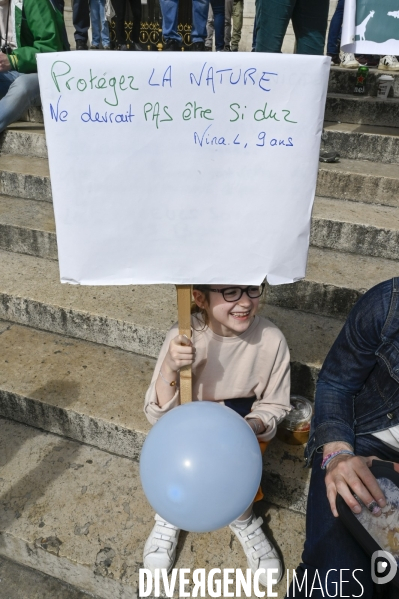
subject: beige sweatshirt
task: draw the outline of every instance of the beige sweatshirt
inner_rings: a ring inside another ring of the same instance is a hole
[[[236,337],[223,337],[216,334],[197,317],[193,316],[191,321],[193,329],[193,343],[196,348],[196,355],[193,367],[193,401],[217,401],[223,404],[223,400],[256,396],[251,413],[245,419],[260,418],[267,430],[257,437],[261,441],[269,441],[275,434],[277,425],[290,410],[290,359],[288,346],[282,332],[268,320],[257,316],[245,333]],[[180,401],[178,387],[173,398],[161,408],[158,404],[156,390],[156,381],[162,364],[168,350],[171,339],[178,335],[178,327],[176,323],[168,333],[159,355],[150,386],[146,394],[144,411],[149,421],[153,424],[165,413],[178,405]]]

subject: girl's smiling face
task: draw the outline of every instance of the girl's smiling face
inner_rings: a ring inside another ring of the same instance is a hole
[[[251,324],[258,309],[260,297],[256,298],[249,298],[245,292],[239,300],[232,302],[228,302],[224,300],[222,293],[209,291],[209,301],[208,303],[203,292],[193,289],[193,296],[196,303],[199,307],[206,310],[208,318],[208,327],[216,334],[226,337],[231,337],[240,335],[246,331]],[[222,289],[232,287],[232,285],[214,285],[215,288]],[[237,285],[236,287],[246,288],[246,286]]]

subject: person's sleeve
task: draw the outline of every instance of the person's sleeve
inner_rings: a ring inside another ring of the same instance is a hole
[[[177,386],[175,388],[175,394],[169,402],[163,406],[159,406],[156,390],[156,382],[158,378],[160,369],[167,353],[170,342],[178,334],[178,327],[176,323],[168,333],[162,347],[156,364],[151,382],[145,396],[144,413],[151,424],[155,424],[162,415],[180,404],[180,392]]]
[[[328,442],[342,441],[354,446],[354,398],[359,393],[376,364],[376,351],[380,344],[383,328],[388,315],[392,291],[392,281],[386,281],[371,289],[356,303],[326,358],[318,379],[315,401],[315,410],[307,452],[308,460],[314,452]]]
[[[254,418],[259,418],[264,425],[266,430],[261,434],[256,437],[261,441],[269,441],[275,436],[278,423],[284,418],[290,410],[290,356],[288,347],[285,338],[279,330],[280,336],[276,356],[272,371],[264,391],[260,399],[254,403],[251,413],[246,416],[247,421]]]
[[[27,25],[32,34],[32,45],[19,47],[13,50],[8,56],[12,69],[26,74],[37,72],[36,54],[41,53],[55,52],[63,50],[63,42],[61,30],[56,20],[61,18],[48,0],[29,0],[24,3],[24,14]]]

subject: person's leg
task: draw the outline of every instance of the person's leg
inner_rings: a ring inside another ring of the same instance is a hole
[[[101,32],[101,41],[103,48],[109,48],[110,46],[109,25],[105,15],[105,0],[99,0],[99,12]]]
[[[100,0],[90,0],[90,12],[92,31],[92,40],[91,45],[95,47],[99,47],[101,42],[101,37],[100,30],[101,32],[100,19]]]
[[[191,39],[194,44],[198,42],[204,42],[207,34],[206,29],[206,25],[209,8],[209,0],[192,0],[192,24]]]
[[[36,105],[40,105],[40,92],[38,78],[38,74],[20,74],[15,71],[11,71],[6,73],[0,73],[0,95],[3,96],[0,102],[0,132],[4,130],[9,124],[18,120],[25,111],[31,106]]]
[[[327,55],[338,55],[340,51],[340,46],[342,25],[343,21],[344,9],[345,0],[338,0],[336,10],[331,20],[330,25],[328,36],[327,49]]]
[[[140,40],[141,18],[141,0],[129,0],[130,5],[133,17],[133,25],[132,32],[131,36],[134,43],[138,44]]]
[[[257,29],[256,52],[269,52],[280,53],[285,34],[296,2],[296,0],[256,0],[256,17]]]
[[[125,20],[126,6],[126,0],[112,0],[113,7],[115,11],[115,23],[116,43],[116,47],[126,44]]]
[[[73,0],[73,23],[75,30],[74,36],[76,41],[81,40],[79,41],[87,42],[88,38],[88,30],[90,26],[89,0]]]
[[[215,39],[215,43],[216,51],[220,51],[224,49],[224,35],[225,13],[225,0],[209,0],[211,1],[214,17]]]
[[[233,5],[233,27],[231,43],[231,51],[238,51],[239,43],[240,42],[243,23],[243,0],[234,0]]]
[[[207,37],[205,41],[205,46],[212,49],[213,41],[214,29],[214,25],[213,12],[211,2],[210,4],[208,13],[207,26]]]
[[[344,570],[344,580],[350,580],[343,585],[343,593],[349,596],[360,596],[364,599],[373,599],[373,584],[371,578],[370,558],[357,543],[339,518],[335,518],[332,514],[326,494],[325,479],[325,472],[321,470],[322,454],[316,453],[314,460],[308,498],[306,521],[306,539],[301,563],[296,572],[297,579],[300,584],[291,585],[287,598],[295,597],[302,599],[309,596],[309,591],[317,571],[323,585],[323,591],[315,589],[312,594],[312,599],[320,599],[327,596],[333,596],[340,587],[340,570]],[[389,460],[398,459],[398,454],[371,435],[356,437],[355,454],[365,456],[374,455],[382,459]],[[355,575],[358,582],[353,578],[352,573],[356,570]],[[307,595],[306,593],[305,574],[307,581]],[[302,590],[298,587],[304,582]],[[361,584],[364,589],[362,594]]]
[[[160,0],[160,4],[162,15],[162,33],[165,40],[174,40],[181,43],[181,36],[179,35],[177,30],[178,26],[178,16],[179,0]]]
[[[324,50],[328,19],[329,0],[297,0],[292,15],[292,22],[297,42],[296,54],[313,55],[324,55]]]
[[[232,24],[233,2],[233,0],[225,0],[225,22],[224,39],[225,47],[229,47],[231,42]]]
[[[253,29],[252,46],[252,50],[250,51],[256,51],[256,46],[257,30],[257,26],[256,17],[255,15]]]

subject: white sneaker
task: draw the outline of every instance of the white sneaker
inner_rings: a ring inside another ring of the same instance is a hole
[[[274,579],[281,580],[283,573],[282,563],[275,549],[272,544],[267,538],[261,527],[263,522],[262,517],[256,518],[253,513],[251,518],[243,523],[244,527],[240,526],[239,521],[235,520],[229,527],[234,532],[242,546],[247,557],[248,564],[254,574],[259,568],[264,568],[266,572],[259,577],[259,582],[266,586],[267,584],[267,569],[277,569],[279,572],[273,574]]]
[[[399,71],[399,62],[396,56],[387,55],[380,58],[380,61],[377,69],[382,70]]]
[[[156,523],[149,536],[145,544],[143,556],[143,561],[144,567],[148,569],[153,573],[156,568],[165,569],[169,573],[173,567],[176,557],[176,550],[180,529],[166,521],[156,514],[155,519]]]
[[[354,54],[341,52],[340,55],[341,62],[340,66],[344,68],[350,68],[348,69],[354,68],[352,69],[357,68],[362,65],[360,65],[360,64],[356,59]]]

